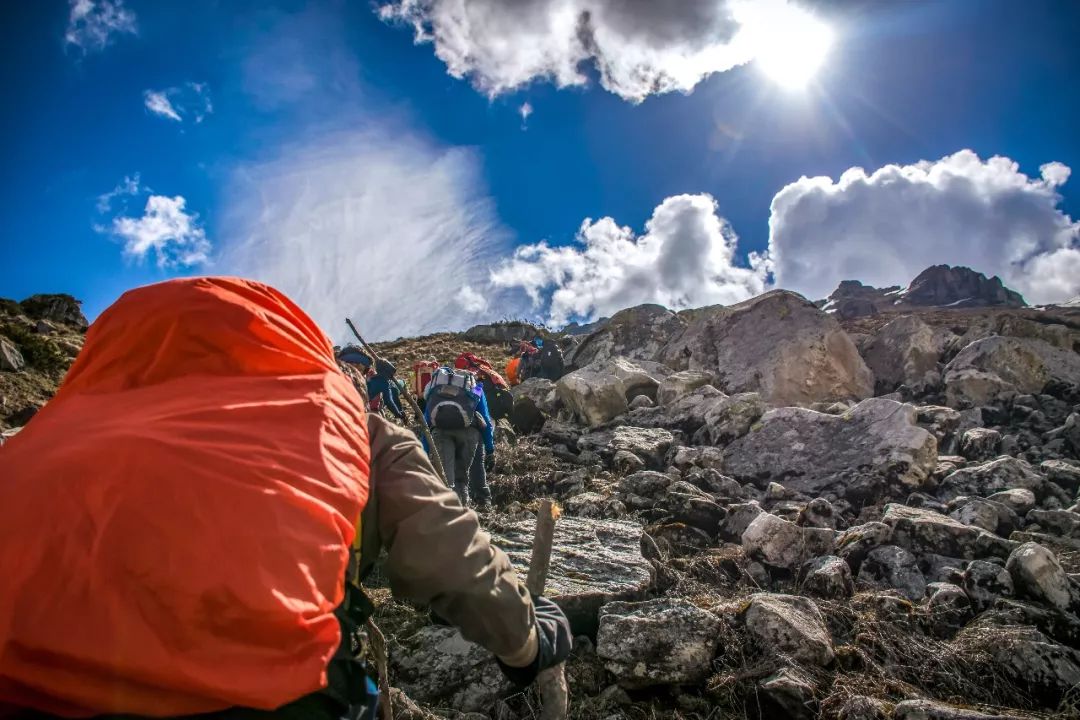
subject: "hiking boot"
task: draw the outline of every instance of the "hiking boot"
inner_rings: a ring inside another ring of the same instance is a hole
[[[492,504],[490,499],[485,498],[485,499],[480,500],[475,503],[475,510],[478,512],[490,512],[492,509]]]

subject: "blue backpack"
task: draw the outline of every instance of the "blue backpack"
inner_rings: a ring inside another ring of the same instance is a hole
[[[429,410],[429,417],[433,427],[449,430],[471,428],[477,421],[477,410],[480,399],[475,375],[468,371],[441,366],[434,374],[425,392],[426,405]]]

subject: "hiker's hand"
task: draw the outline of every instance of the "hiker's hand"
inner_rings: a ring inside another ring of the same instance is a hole
[[[570,656],[573,640],[568,620],[560,608],[552,601],[542,596],[533,595],[538,641],[538,650],[536,659],[529,666],[518,668],[508,666],[500,660],[498,664],[507,678],[518,687],[525,687],[531,684],[541,671],[555,666],[563,662]]]
[[[494,470],[495,466],[495,459],[494,452],[490,452],[485,454],[484,465],[485,471],[490,473]]]

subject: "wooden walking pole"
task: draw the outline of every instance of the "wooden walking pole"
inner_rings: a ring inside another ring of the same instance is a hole
[[[550,563],[555,525],[559,512],[553,501],[546,499],[540,501],[529,568],[526,580],[526,588],[535,595],[543,595]],[[540,720],[563,720],[567,717],[569,693],[566,679],[564,663],[542,671],[537,678],[538,691],[541,699]]]
[[[445,484],[449,487],[449,482],[446,477],[440,455],[419,405],[406,384],[402,393],[417,417],[419,425],[427,443],[432,461],[436,471]],[[365,353],[376,363],[382,360],[374,350],[362,337],[350,319],[346,317],[345,322],[357,339]]]

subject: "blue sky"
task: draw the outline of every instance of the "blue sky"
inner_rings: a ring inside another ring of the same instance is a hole
[[[3,57],[0,296],[20,298],[36,292],[71,292],[93,317],[127,288],[174,276],[201,273],[245,274],[270,282],[294,297],[336,336],[344,314],[358,315],[374,335],[388,337],[513,315],[556,321],[596,317],[637,302],[658,301],[676,307],[735,301],[777,285],[820,298],[846,276],[880,284],[904,283],[934,261],[964,263],[1003,278],[1033,301],[1050,302],[1080,294],[1080,252],[1075,221],[1080,197],[1068,169],[1080,166],[1080,99],[1070,85],[1080,66],[1080,5],[1073,2],[982,0],[793,4],[793,45],[823,24],[833,43],[808,87],[790,90],[765,73],[752,51],[720,66],[693,66],[674,92],[627,89],[626,78],[673,68],[665,52],[693,47],[730,48],[734,23],[715,9],[740,0],[651,5],[637,0],[574,0],[591,15],[595,44],[572,78],[556,76],[576,59],[537,63],[533,49],[566,45],[541,0],[488,10],[492,0],[467,0],[476,14],[467,32],[442,0],[279,2],[43,0],[4,4]],[[416,43],[411,19],[435,37]],[[788,2],[767,0],[769,12],[787,13]],[[400,11],[396,20],[378,15],[379,5]]]

